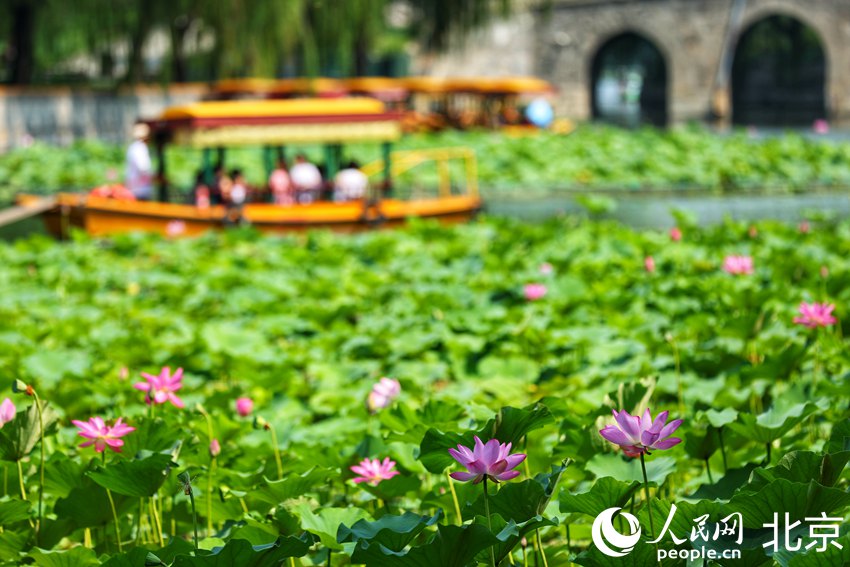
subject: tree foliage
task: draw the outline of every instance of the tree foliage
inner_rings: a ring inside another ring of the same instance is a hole
[[[376,71],[375,63],[390,54],[401,55],[407,42],[417,41],[426,49],[443,49],[452,34],[461,34],[495,15],[507,14],[512,0],[277,0],[74,0],[0,0],[0,52],[4,69],[0,76],[10,83],[89,81],[95,77],[110,85],[116,80],[133,83],[144,80],[179,81],[245,76],[277,76],[301,74],[360,75]],[[390,13],[402,13],[401,22]]]

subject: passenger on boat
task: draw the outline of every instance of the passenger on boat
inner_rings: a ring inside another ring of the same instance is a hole
[[[303,204],[308,204],[313,202],[319,198],[323,185],[322,175],[316,165],[308,161],[304,154],[298,154],[295,159],[295,163],[290,171],[290,178],[295,191],[297,202]]]
[[[215,205],[223,203],[222,190],[222,181],[225,180],[225,185],[229,185],[229,179],[222,164],[217,164],[214,169],[213,180],[210,190],[211,204]]]
[[[248,200],[249,190],[243,174],[240,169],[233,169],[230,176],[232,180],[232,183],[227,200],[229,205],[240,207]]]
[[[216,178],[213,193],[215,197],[217,195],[218,203],[227,204],[230,202],[230,195],[233,184],[232,178],[228,175],[223,166],[216,167]]]
[[[195,206],[199,208],[209,208],[211,204],[211,200],[210,189],[205,180],[205,174],[203,171],[199,171],[196,176],[196,180],[193,193]]]
[[[334,200],[338,202],[352,201],[361,199],[365,197],[368,186],[368,178],[359,168],[359,164],[355,161],[351,161],[346,167],[336,174],[334,186]]]
[[[242,173],[241,169],[233,169],[230,174],[230,177],[223,177],[228,181],[222,185],[222,193],[223,201],[226,207],[224,222],[227,225],[240,225],[245,224],[245,219],[243,216],[243,207],[248,198],[249,189]]]
[[[138,200],[151,200],[153,190],[153,172],[152,163],[147,143],[150,132],[150,128],[145,123],[138,123],[133,126],[132,133],[134,140],[129,147],[126,154],[126,174],[125,185]]]
[[[522,123],[523,116],[515,106],[508,105],[504,105],[499,115],[499,120],[502,125],[518,125]]]
[[[295,203],[293,187],[287,167],[286,162],[282,159],[278,161],[277,166],[272,172],[269,178],[268,183],[274,204],[279,205],[291,205]]]

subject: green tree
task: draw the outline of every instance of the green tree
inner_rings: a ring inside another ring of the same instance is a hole
[[[206,58],[208,68],[204,74],[207,78],[293,74],[363,75],[369,71],[369,64],[386,37],[402,33],[411,41],[418,41],[427,49],[443,49],[452,33],[460,35],[496,15],[509,13],[512,0],[405,0],[411,16],[408,28],[401,30],[393,29],[386,20],[387,10],[402,0],[139,0],[0,0],[0,15],[5,15],[6,29],[0,29],[0,45],[5,46],[6,81],[22,85],[56,76],[66,63],[80,55],[92,55],[99,63],[100,76],[112,77],[118,64],[117,53],[123,53],[125,67],[124,80],[133,83],[144,79],[143,48],[155,30],[167,32],[171,44],[169,60],[160,72],[163,80],[185,81],[190,77],[190,67],[199,63],[191,60],[186,49],[187,34],[192,27],[203,29],[214,38],[212,50]]]

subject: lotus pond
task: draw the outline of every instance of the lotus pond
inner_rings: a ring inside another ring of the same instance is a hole
[[[775,192],[805,191],[814,187],[850,186],[850,142],[808,137],[793,133],[760,139],[742,131],[724,136],[698,126],[661,130],[648,128],[637,131],[587,124],[567,136],[545,132],[529,137],[511,137],[503,133],[479,131],[463,132],[453,131],[405,136],[396,147],[399,151],[464,146],[475,149],[484,197],[538,196],[572,190],[600,189],[623,190],[653,189],[768,190]],[[84,140],[69,147],[54,147],[39,143],[0,155],[0,205],[12,202],[16,192],[50,193],[62,190],[86,190],[123,179],[125,147]],[[197,151],[171,146],[166,157],[173,187],[185,190],[191,187],[202,159]],[[228,150],[227,167],[243,167],[250,183],[260,186],[265,184],[262,152],[255,149]],[[415,169],[398,179],[401,188],[425,189],[437,186],[438,172],[432,164]],[[364,163],[381,158],[375,144],[350,146],[351,156]],[[323,161],[321,148],[303,148],[314,160]]]
[[[488,218],[452,229],[416,222],[409,229],[343,237],[322,233],[274,239],[242,231],[175,241],[140,235],[59,244],[41,237],[0,245],[0,468],[0,562],[46,566],[235,565],[505,566],[630,565],[686,565],[675,553],[716,553],[701,565],[842,565],[850,560],[850,537],[847,533],[850,375],[845,316],[850,294],[850,224],[679,226],[675,232],[636,231],[614,224],[563,218],[536,225]],[[733,548],[739,559],[718,556]]]

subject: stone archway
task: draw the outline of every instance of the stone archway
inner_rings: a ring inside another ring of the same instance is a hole
[[[822,39],[814,29],[792,16],[776,14],[758,20],[743,31],[736,45],[731,74],[732,120],[734,124],[768,126],[810,126],[815,120],[827,118],[826,99],[827,63]]]
[[[592,115],[594,119],[633,127],[644,124],[666,127],[668,120],[668,78],[667,65],[661,51],[651,40],[636,32],[623,32],[610,38],[599,47],[592,59],[590,83]]]

